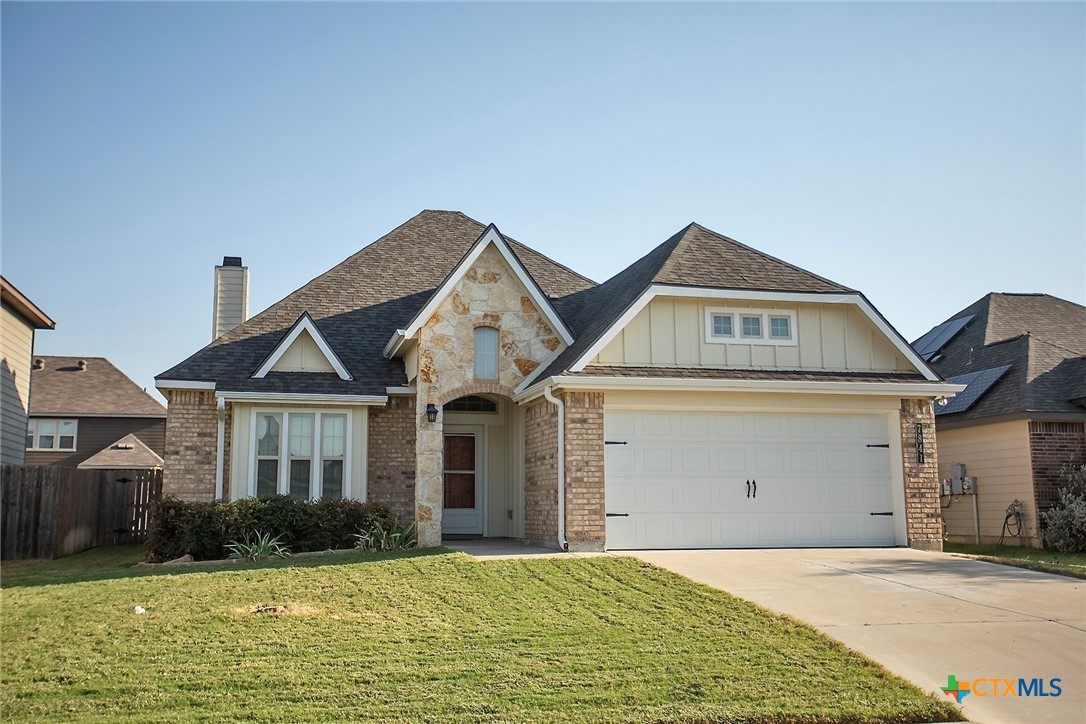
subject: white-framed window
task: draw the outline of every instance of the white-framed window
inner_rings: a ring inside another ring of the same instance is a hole
[[[351,415],[345,410],[318,410],[254,409],[252,413],[251,460],[249,496],[266,497],[279,494],[302,500],[351,497],[350,461],[351,457]]]
[[[77,437],[77,420],[47,419],[29,419],[26,436],[26,449],[38,451],[76,451]]]
[[[499,334],[498,330],[487,327],[479,327],[474,330],[474,373],[475,379],[498,379],[498,350]]]
[[[705,338],[707,343],[726,344],[748,344],[793,346],[797,344],[796,329],[796,312],[788,310],[747,309],[741,308],[705,307]]]

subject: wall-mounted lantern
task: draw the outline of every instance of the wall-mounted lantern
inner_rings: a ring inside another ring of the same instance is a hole
[[[438,409],[433,403],[429,403],[425,410],[428,422],[432,423],[436,422],[438,413]]]

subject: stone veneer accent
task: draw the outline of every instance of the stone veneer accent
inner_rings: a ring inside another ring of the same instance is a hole
[[[905,495],[906,528],[909,547],[924,550],[941,551],[943,534],[939,495],[939,483],[936,451],[935,420],[933,404],[931,399],[902,399],[900,415]],[[924,463],[917,463],[916,424],[922,424],[924,457]]]
[[[1067,483],[1060,470],[1067,464],[1080,465],[1086,463],[1086,422],[1029,421],[1029,438],[1035,509],[1037,517],[1037,531],[1043,535],[1045,524],[1043,514],[1058,501],[1058,490]]]
[[[415,459],[416,441],[415,398],[410,396],[390,396],[387,407],[370,407],[368,425],[367,500],[387,506],[401,522],[412,521],[415,515]]]
[[[529,293],[497,249],[492,246],[484,250],[420,330],[418,341],[417,399],[416,406],[416,461],[415,513],[419,546],[440,546],[443,490],[443,424],[441,414],[435,423],[429,423],[424,412],[428,404],[439,406],[452,399],[468,394],[487,393],[510,397],[513,389],[550,356],[564,347],[564,343],[534,303]],[[499,331],[498,379],[477,382],[474,378],[474,334],[477,327],[490,327]]]
[[[604,394],[599,392],[566,392],[561,397],[565,406],[566,526],[566,537],[570,551],[601,551],[605,549],[606,529],[604,473]]]
[[[557,424],[558,418],[556,405],[541,400],[525,408],[524,425],[524,539],[528,542],[557,548]]]
[[[214,392],[209,390],[167,390],[166,394],[168,402],[162,492],[164,496],[171,496],[194,501],[210,501],[214,500],[217,450],[217,413]]]

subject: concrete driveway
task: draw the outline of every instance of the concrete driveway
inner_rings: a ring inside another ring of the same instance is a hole
[[[1043,678],[1049,692],[1048,679],[1061,678],[1062,694],[1058,697],[989,696],[992,684],[978,682],[978,691],[963,698],[964,715],[977,722],[1086,722],[1086,581],[909,549],[836,549],[832,550],[771,550],[657,551],[633,553],[641,559],[774,610],[801,619],[936,695],[952,673],[960,683],[982,678]]]

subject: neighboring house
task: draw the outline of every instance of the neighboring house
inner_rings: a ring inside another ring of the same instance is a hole
[[[940,476],[949,479],[952,465],[965,464],[967,477],[977,477],[977,509],[982,542],[999,540],[1010,504],[1017,499],[1022,503],[1022,542],[1039,547],[1043,530],[1041,514],[1057,501],[1061,466],[1086,460],[1086,307],[1044,294],[989,294],[936,327],[913,344],[919,353],[947,380],[968,386],[945,406],[936,406]],[[942,497],[947,536],[952,540],[973,542],[975,534],[973,499],[961,494]],[[1004,540],[1016,542],[1008,533]]]
[[[609,281],[599,285],[459,212],[425,211],[159,376],[155,383],[169,399],[163,493],[196,500],[287,494],[300,498],[345,496],[376,501],[417,522],[420,545],[436,545],[445,534],[505,537],[575,549],[900,545],[941,548],[932,400],[960,389],[941,380],[861,294],[692,223]]]
[[[34,465],[51,465],[138,468],[161,467],[165,443],[166,411],[163,406],[105,358],[36,356],[32,373],[33,392],[30,402],[30,419],[25,433],[26,463]],[[131,464],[112,465],[123,460]]]
[[[0,464],[11,464],[20,465],[24,463],[24,431],[26,430],[31,378],[31,363],[36,329],[55,329],[53,321],[5,278],[0,277],[0,356],[0,386]]]

